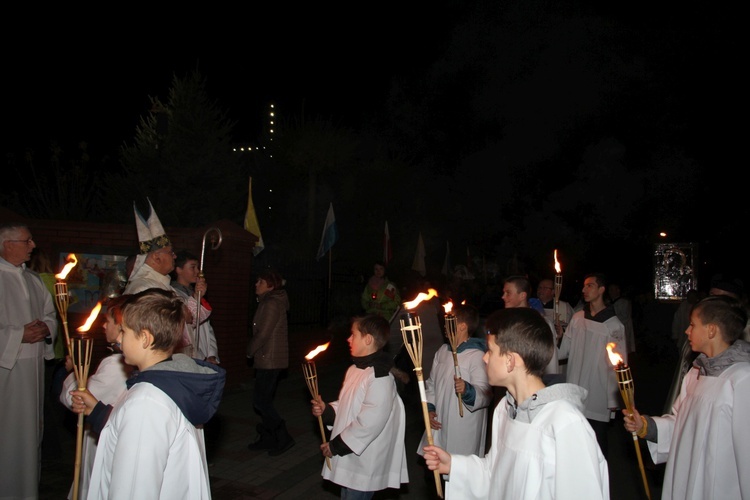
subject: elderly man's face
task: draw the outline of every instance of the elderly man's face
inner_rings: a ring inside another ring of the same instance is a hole
[[[170,273],[174,268],[176,255],[175,254],[172,246],[168,246],[152,253],[155,263],[154,269],[161,274],[166,275]]]
[[[544,304],[554,299],[554,283],[550,280],[541,280],[537,288],[537,296]]]
[[[8,262],[16,266],[20,266],[21,264],[30,260],[32,252],[36,245],[28,229],[24,228],[20,228],[2,243],[2,257]]]

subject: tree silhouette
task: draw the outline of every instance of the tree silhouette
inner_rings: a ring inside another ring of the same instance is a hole
[[[197,227],[224,218],[240,223],[245,211],[247,196],[247,172],[243,170],[239,156],[232,151],[231,142],[234,123],[227,119],[227,114],[206,94],[206,79],[197,70],[183,78],[174,76],[167,103],[163,104],[158,98],[151,98],[152,106],[137,127],[133,145],[124,144],[121,150],[121,171],[108,175],[105,180],[105,189],[108,194],[105,209],[111,220],[132,221],[132,201],[142,208],[147,205],[146,197],[151,200],[163,224],[186,227]]]

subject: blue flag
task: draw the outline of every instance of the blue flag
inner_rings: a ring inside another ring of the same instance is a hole
[[[317,260],[324,256],[332,247],[338,239],[338,233],[332,203],[330,203],[322,235],[320,244],[317,255]]]

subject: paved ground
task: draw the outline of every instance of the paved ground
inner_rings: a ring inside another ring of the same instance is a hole
[[[339,488],[323,480],[320,474],[323,461],[318,449],[321,438],[318,423],[310,414],[310,396],[299,366],[292,366],[286,379],[282,381],[277,396],[278,408],[297,444],[279,457],[270,457],[266,453],[248,451],[246,445],[253,440],[258,418],[251,409],[252,379],[240,389],[225,394],[217,414],[206,430],[213,498],[217,500],[270,499],[331,499],[339,497]],[[39,499],[65,499],[72,481],[75,445],[74,434],[64,426],[64,413],[53,407],[50,411],[43,449],[42,480]],[[632,438],[625,433],[620,418],[611,424],[609,465],[611,498],[617,500],[645,498]],[[415,452],[424,427],[421,405],[414,393],[406,392],[407,424],[406,441],[410,481],[399,490],[386,490],[377,494],[375,499],[436,499],[431,474],[426,479]],[[674,361],[673,356],[656,353],[646,353],[631,358],[636,391],[636,403],[644,413],[659,413],[670,383]],[[337,335],[331,348],[320,356],[317,364],[320,392],[325,400],[335,399],[349,361],[345,337]],[[652,498],[659,498],[663,467],[652,465],[644,445],[643,455]],[[323,343],[329,339],[330,333],[320,332]]]

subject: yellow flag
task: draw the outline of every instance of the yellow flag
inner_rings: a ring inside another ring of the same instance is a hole
[[[252,199],[252,177],[250,177],[249,181],[248,200],[247,209],[244,222],[244,229],[259,238],[253,249],[253,255],[256,256],[264,249],[264,245]]]

